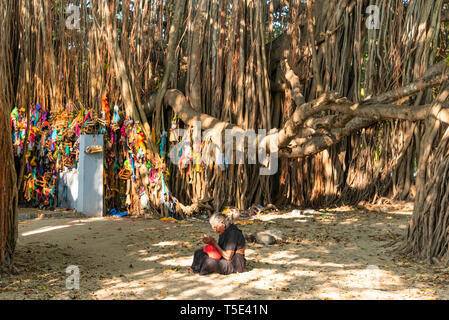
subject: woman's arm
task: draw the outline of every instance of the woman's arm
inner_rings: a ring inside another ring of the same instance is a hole
[[[222,257],[228,261],[231,261],[232,257],[233,257],[235,252],[231,250],[223,250],[214,239],[211,244],[215,247]]]

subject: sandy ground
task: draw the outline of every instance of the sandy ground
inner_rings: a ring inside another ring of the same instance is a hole
[[[225,276],[216,274],[205,276],[189,274],[185,268],[191,265],[193,250],[201,245],[200,235],[213,233],[207,221],[202,219],[189,219],[184,223],[167,223],[157,219],[115,218],[45,218],[22,221],[19,226],[19,237],[16,254],[16,275],[0,275],[0,299],[262,299],[449,299],[449,268],[431,266],[414,263],[395,256],[391,251],[403,236],[412,210],[411,204],[401,204],[387,208],[343,208],[323,210],[310,215],[294,216],[289,212],[267,214],[252,220],[240,218],[253,223],[239,226],[243,231],[250,233],[267,229],[277,229],[283,233],[283,241],[271,246],[247,244],[247,269],[244,273]],[[71,265],[78,266],[80,273],[80,290],[70,290],[66,288],[66,268]]]

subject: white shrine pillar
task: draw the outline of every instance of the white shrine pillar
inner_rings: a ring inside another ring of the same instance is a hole
[[[81,135],[80,138],[79,163],[78,170],[79,174],[78,181],[79,182],[78,189],[77,211],[91,217],[99,217],[103,216],[104,184],[103,178],[104,164],[104,146],[103,135]],[[102,152],[88,153],[85,152],[87,148],[93,146],[99,146],[102,148]]]

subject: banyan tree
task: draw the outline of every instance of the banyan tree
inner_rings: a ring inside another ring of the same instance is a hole
[[[17,227],[16,217],[17,189],[23,178],[23,160],[14,171],[10,151],[9,114],[14,107],[39,103],[43,108],[56,109],[69,103],[100,108],[100,98],[106,95],[130,118],[141,123],[147,144],[153,130],[159,134],[169,129],[174,115],[185,129],[191,128],[200,120],[202,130],[239,131],[265,129],[268,135],[258,143],[278,146],[278,169],[273,175],[260,175],[261,163],[230,163],[225,170],[217,164],[212,164],[200,171],[185,171],[170,163],[169,188],[182,205],[179,215],[191,214],[203,204],[217,211],[228,205],[243,209],[255,204],[269,204],[319,207],[388,199],[415,200],[414,213],[400,252],[431,262],[449,262],[449,189],[446,182],[449,169],[448,48],[449,1],[445,0],[189,0],[72,0],[1,0],[0,60],[1,124],[0,184],[4,189],[0,194],[0,261],[8,263],[14,247]]]

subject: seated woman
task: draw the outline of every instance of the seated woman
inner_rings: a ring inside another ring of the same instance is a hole
[[[209,246],[195,250],[191,271],[204,275],[212,273],[229,274],[243,272],[246,264],[245,253],[245,239],[241,230],[227,220],[226,216],[220,213],[216,213],[210,217],[210,223],[214,231],[219,234],[218,244],[212,236],[203,236],[202,241]]]

